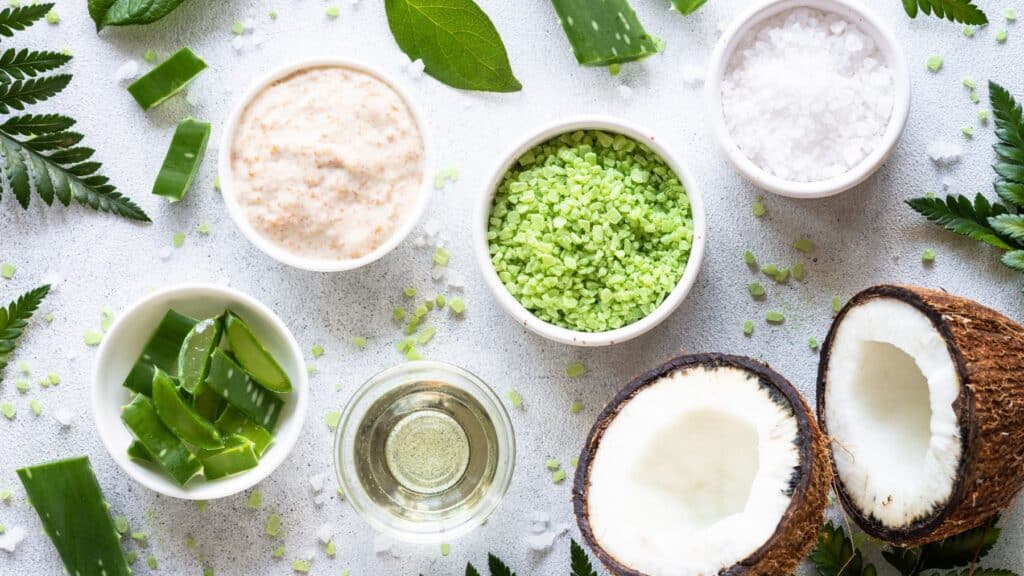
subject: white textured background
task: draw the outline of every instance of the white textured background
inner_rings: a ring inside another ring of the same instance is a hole
[[[909,124],[893,159],[861,187],[830,200],[800,202],[768,197],[769,217],[755,220],[749,206],[758,192],[727,166],[711,139],[700,91],[681,83],[683,65],[704,65],[717,29],[747,2],[715,0],[688,19],[667,11],[667,0],[633,0],[649,32],[667,39],[668,51],[611,78],[605,70],[579,68],[546,0],[481,1],[502,34],[524,91],[513,95],[481,95],[456,92],[427,78],[402,77],[403,58],[389,34],[380,1],[363,0],[354,8],[340,0],[341,17],[328,21],[320,0],[193,0],[156,26],[94,31],[83,0],[59,0],[60,25],[40,23],[13,43],[72,49],[74,82],[60,98],[41,107],[73,114],[113,180],[155,218],[152,225],[138,225],[80,208],[21,211],[9,195],[0,204],[0,260],[19,267],[14,280],[0,282],[4,302],[55,273],[63,280],[43,308],[56,316],[52,324],[33,321],[0,388],[0,400],[14,401],[19,411],[16,421],[0,420],[0,485],[14,491],[13,504],[0,506],[0,524],[25,526],[30,536],[15,554],[0,553],[0,574],[60,574],[60,561],[25,500],[14,468],[70,455],[89,454],[113,510],[150,534],[150,549],[165,574],[199,574],[207,564],[223,575],[286,574],[299,551],[315,546],[315,531],[325,520],[335,525],[339,555],[331,561],[318,549],[313,574],[462,574],[467,559],[482,567],[488,550],[499,554],[521,575],[568,573],[568,540],[564,536],[549,553],[534,553],[525,545],[530,511],[543,511],[573,527],[569,482],[553,486],[543,462],[552,456],[565,463],[576,453],[600,407],[631,377],[682,350],[742,353],[767,360],[806,394],[813,395],[817,357],[806,345],[810,335],[822,340],[830,322],[829,301],[882,281],[914,282],[973,297],[1021,321],[1024,317],[1023,279],[998,265],[996,252],[938,230],[901,203],[905,198],[940,189],[944,177],[955,192],[991,194],[991,129],[978,126],[974,140],[963,140],[959,129],[977,118],[960,78],[970,73],[981,84],[991,77],[1024,96],[1024,28],[1012,24],[1005,46],[992,39],[1010,3],[982,1],[995,24],[967,40],[955,24],[928,18],[909,21],[896,0],[869,2],[897,30],[913,72],[913,101]],[[319,509],[313,502],[307,478],[314,473],[331,473],[331,436],[322,418],[327,409],[341,407],[361,381],[402,360],[393,345],[400,334],[388,318],[406,284],[432,295],[428,252],[406,244],[375,265],[349,274],[310,274],[277,264],[248,244],[232,225],[212,184],[220,127],[232,102],[255,76],[295,58],[327,54],[362,59],[397,75],[426,111],[439,169],[453,164],[462,172],[459,182],[435,195],[428,216],[443,223],[454,269],[466,278],[467,319],[440,326],[438,337],[424,350],[428,357],[456,363],[480,375],[502,393],[518,388],[526,410],[513,412],[520,454],[511,492],[486,527],[452,545],[450,556],[442,558],[437,547],[397,546],[398,558],[373,553],[373,535],[345,503],[332,499]],[[677,313],[646,337],[610,349],[580,350],[548,342],[521,329],[491,299],[471,259],[469,221],[475,199],[504,151],[539,124],[582,111],[622,115],[651,128],[687,162],[705,196],[711,241],[697,285]],[[305,349],[318,342],[327,349],[312,380],[313,407],[297,449],[275,474],[261,485],[264,509],[247,510],[245,495],[211,503],[204,513],[189,503],[158,497],[130,481],[104,452],[88,413],[89,372],[95,351],[81,341],[85,329],[98,329],[103,307],[121,310],[153,287],[188,281],[224,281],[261,299],[285,319]],[[193,106],[180,97],[145,115],[114,78],[117,66],[154,48],[162,58],[185,44],[194,48],[211,66],[192,87]],[[211,145],[191,195],[175,206],[148,194],[177,121],[189,114],[215,122]],[[751,276],[741,259],[743,248],[753,249],[761,261],[790,265],[802,257],[790,246],[805,233],[818,245],[805,282],[779,286],[767,281],[768,303],[752,302],[744,289]],[[1024,571],[1024,505],[1004,516],[1005,535],[988,564]],[[61,386],[19,395],[13,385],[18,360],[30,363],[34,381],[50,370],[62,375]],[[965,159],[950,169],[938,171],[924,153],[933,140],[964,141]],[[266,40],[261,49],[236,53],[230,46],[232,21],[251,17]],[[270,558],[278,542],[262,534],[270,511],[283,515],[287,561]],[[61,405],[77,412],[73,427],[62,431],[51,415]],[[771,328],[760,320],[768,307],[786,312],[785,325]],[[585,362],[590,372],[582,379],[567,380],[563,369],[576,360]],[[936,75],[925,70],[925,59],[933,53],[945,56],[945,67]],[[163,259],[176,231],[188,232],[186,244]],[[934,267],[921,266],[920,253],[929,246],[938,252]],[[370,346],[359,353],[348,342],[355,334],[369,336]],[[36,419],[27,408],[31,396],[43,402],[44,414]],[[758,319],[755,336],[742,336],[742,321]],[[581,415],[569,415],[569,404],[578,398],[586,404]],[[214,228],[207,238],[194,233],[201,221]],[[635,96],[625,100],[616,86],[625,82]],[[199,542],[193,551],[184,545],[187,535]],[[281,15],[275,23],[267,16],[272,7]],[[135,573],[149,572],[140,560]]]

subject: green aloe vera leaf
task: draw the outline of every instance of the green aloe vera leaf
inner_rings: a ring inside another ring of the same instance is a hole
[[[128,576],[131,572],[124,556],[114,524],[88,458],[77,457],[19,469],[17,473],[25,489],[28,499],[42,522],[45,532],[57,549],[67,573],[79,576]]]
[[[202,417],[179,393],[171,377],[161,370],[157,369],[154,376],[154,381],[152,385],[153,405],[161,421],[180,439],[185,442],[204,449],[217,449],[225,446],[220,434],[213,424]]]
[[[177,365],[179,353],[185,338],[196,324],[197,320],[179,313],[170,309],[165,315],[130,372],[124,383],[125,388],[150,396],[154,372],[154,366],[173,376],[178,376]]]
[[[255,451],[255,444],[249,439],[239,435],[232,435],[227,438],[224,448],[214,450],[200,450],[199,458],[203,465],[205,477],[210,480],[218,479],[254,468],[258,465],[258,458]]]
[[[259,384],[270,391],[282,393],[290,392],[292,388],[290,379],[273,357],[258,339],[248,325],[236,315],[229,311],[226,320],[226,328],[227,336],[232,352],[239,363],[252,378]]]
[[[164,160],[153,187],[152,194],[168,198],[172,203],[181,200],[191,187],[194,177],[203,158],[211,129],[210,123],[189,117],[179,122]]]
[[[220,343],[223,331],[223,320],[221,316],[203,320],[197,323],[185,338],[181,346],[177,362],[177,372],[181,386],[191,394],[195,393],[199,385],[204,381],[209,370],[210,361],[213,351]]]
[[[142,395],[137,395],[130,404],[122,407],[121,419],[135,437],[155,459],[156,463],[182,486],[202,470],[200,462],[174,433],[163,424],[150,400]]]
[[[186,47],[181,49],[149,72],[130,84],[127,89],[143,110],[148,110],[160,104],[181,90],[207,67],[206,63],[190,49]]]
[[[153,464],[156,464],[155,460],[146,448],[137,440],[133,440],[127,451],[128,456],[132,459]]]
[[[266,450],[273,443],[273,435],[267,430],[240,411],[232,406],[227,406],[215,423],[219,430],[226,435],[239,435],[249,439],[254,443],[254,447],[257,457],[262,457]]]
[[[258,424],[272,432],[280,414],[283,402],[280,398],[257,385],[241,367],[221,350],[217,349],[213,354],[210,371],[206,381],[207,385],[222,396],[227,402],[245,414]]]
[[[579,64],[586,66],[605,66],[639,60],[659,52],[658,43],[645,30],[627,0],[552,0],[553,4]]]
[[[672,0],[672,3],[676,10],[680,12],[683,15],[689,15],[696,11],[705,4],[708,0]]]
[[[221,394],[212,389],[204,380],[197,386],[193,395],[192,402],[193,406],[202,417],[211,422],[216,421],[225,409],[226,403]]]

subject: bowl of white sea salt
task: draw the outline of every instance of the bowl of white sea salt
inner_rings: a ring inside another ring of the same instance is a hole
[[[714,136],[731,164],[757,187],[777,194],[800,198],[819,198],[836,194],[858,185],[875,172],[890,156],[906,124],[910,100],[910,80],[905,58],[896,38],[880,18],[861,5],[845,0],[770,0],[756,4],[736,18],[723,33],[712,54],[706,90]]]

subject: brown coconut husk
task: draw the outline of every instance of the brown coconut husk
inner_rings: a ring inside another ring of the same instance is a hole
[[[914,306],[926,315],[947,343],[961,383],[960,393],[953,406],[961,430],[962,456],[950,501],[930,515],[902,528],[890,529],[855,508],[836,475],[836,491],[847,514],[869,535],[899,546],[916,546],[945,539],[981,525],[1008,506],[1024,484],[1024,327],[995,311],[971,300],[943,292],[914,286],[879,285],[860,292],[837,315],[822,349],[817,386],[817,414],[823,430],[828,435],[825,414],[825,390],[832,343],[837,328],[851,308],[875,298],[893,298]]]
[[[596,556],[611,573],[622,576],[646,576],[623,564],[605,550],[595,538],[589,522],[588,501],[590,467],[605,430],[626,404],[647,386],[669,373],[694,367],[736,367],[756,375],[762,385],[771,389],[773,397],[784,400],[791,406],[798,425],[798,439],[800,447],[800,461],[792,488],[791,502],[772,535],[761,547],[747,558],[719,572],[720,576],[777,576],[791,573],[815,544],[823,523],[832,481],[832,474],[827,443],[816,422],[809,406],[797,390],[783,377],[764,364],[748,358],[718,354],[697,354],[676,357],[665,364],[636,378],[620,391],[604,409],[593,426],[580,456],[573,487],[574,510],[582,536]]]

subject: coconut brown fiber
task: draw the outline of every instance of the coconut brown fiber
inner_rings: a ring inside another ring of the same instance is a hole
[[[838,327],[849,310],[872,299],[891,298],[910,304],[926,315],[945,341],[959,376],[960,391],[953,407],[961,431],[962,454],[951,498],[928,516],[903,527],[889,528],[857,509],[837,478],[836,491],[845,510],[867,534],[899,546],[915,546],[942,540],[981,525],[1008,506],[1024,484],[1024,327],[995,311],[968,299],[933,290],[911,286],[882,285],[870,288],[856,295],[836,317],[822,350],[817,386],[817,414],[827,435],[825,393],[831,345]]]
[[[757,378],[779,404],[787,403],[791,408],[798,426],[799,464],[794,471],[790,504],[769,539],[750,556],[720,571],[719,576],[782,576],[791,574],[814,545],[822,526],[832,480],[832,471],[826,439],[820,430],[806,401],[787,380],[767,366],[749,358],[716,354],[697,354],[677,357],[663,365],[636,378],[620,391],[604,409],[591,430],[580,457],[573,488],[574,510],[583,539],[612,574],[623,576],[646,576],[623,564],[605,550],[596,539],[589,522],[588,499],[590,468],[606,429],[627,403],[645,388],[664,376],[676,371],[699,367],[711,368],[722,367],[740,368]]]

